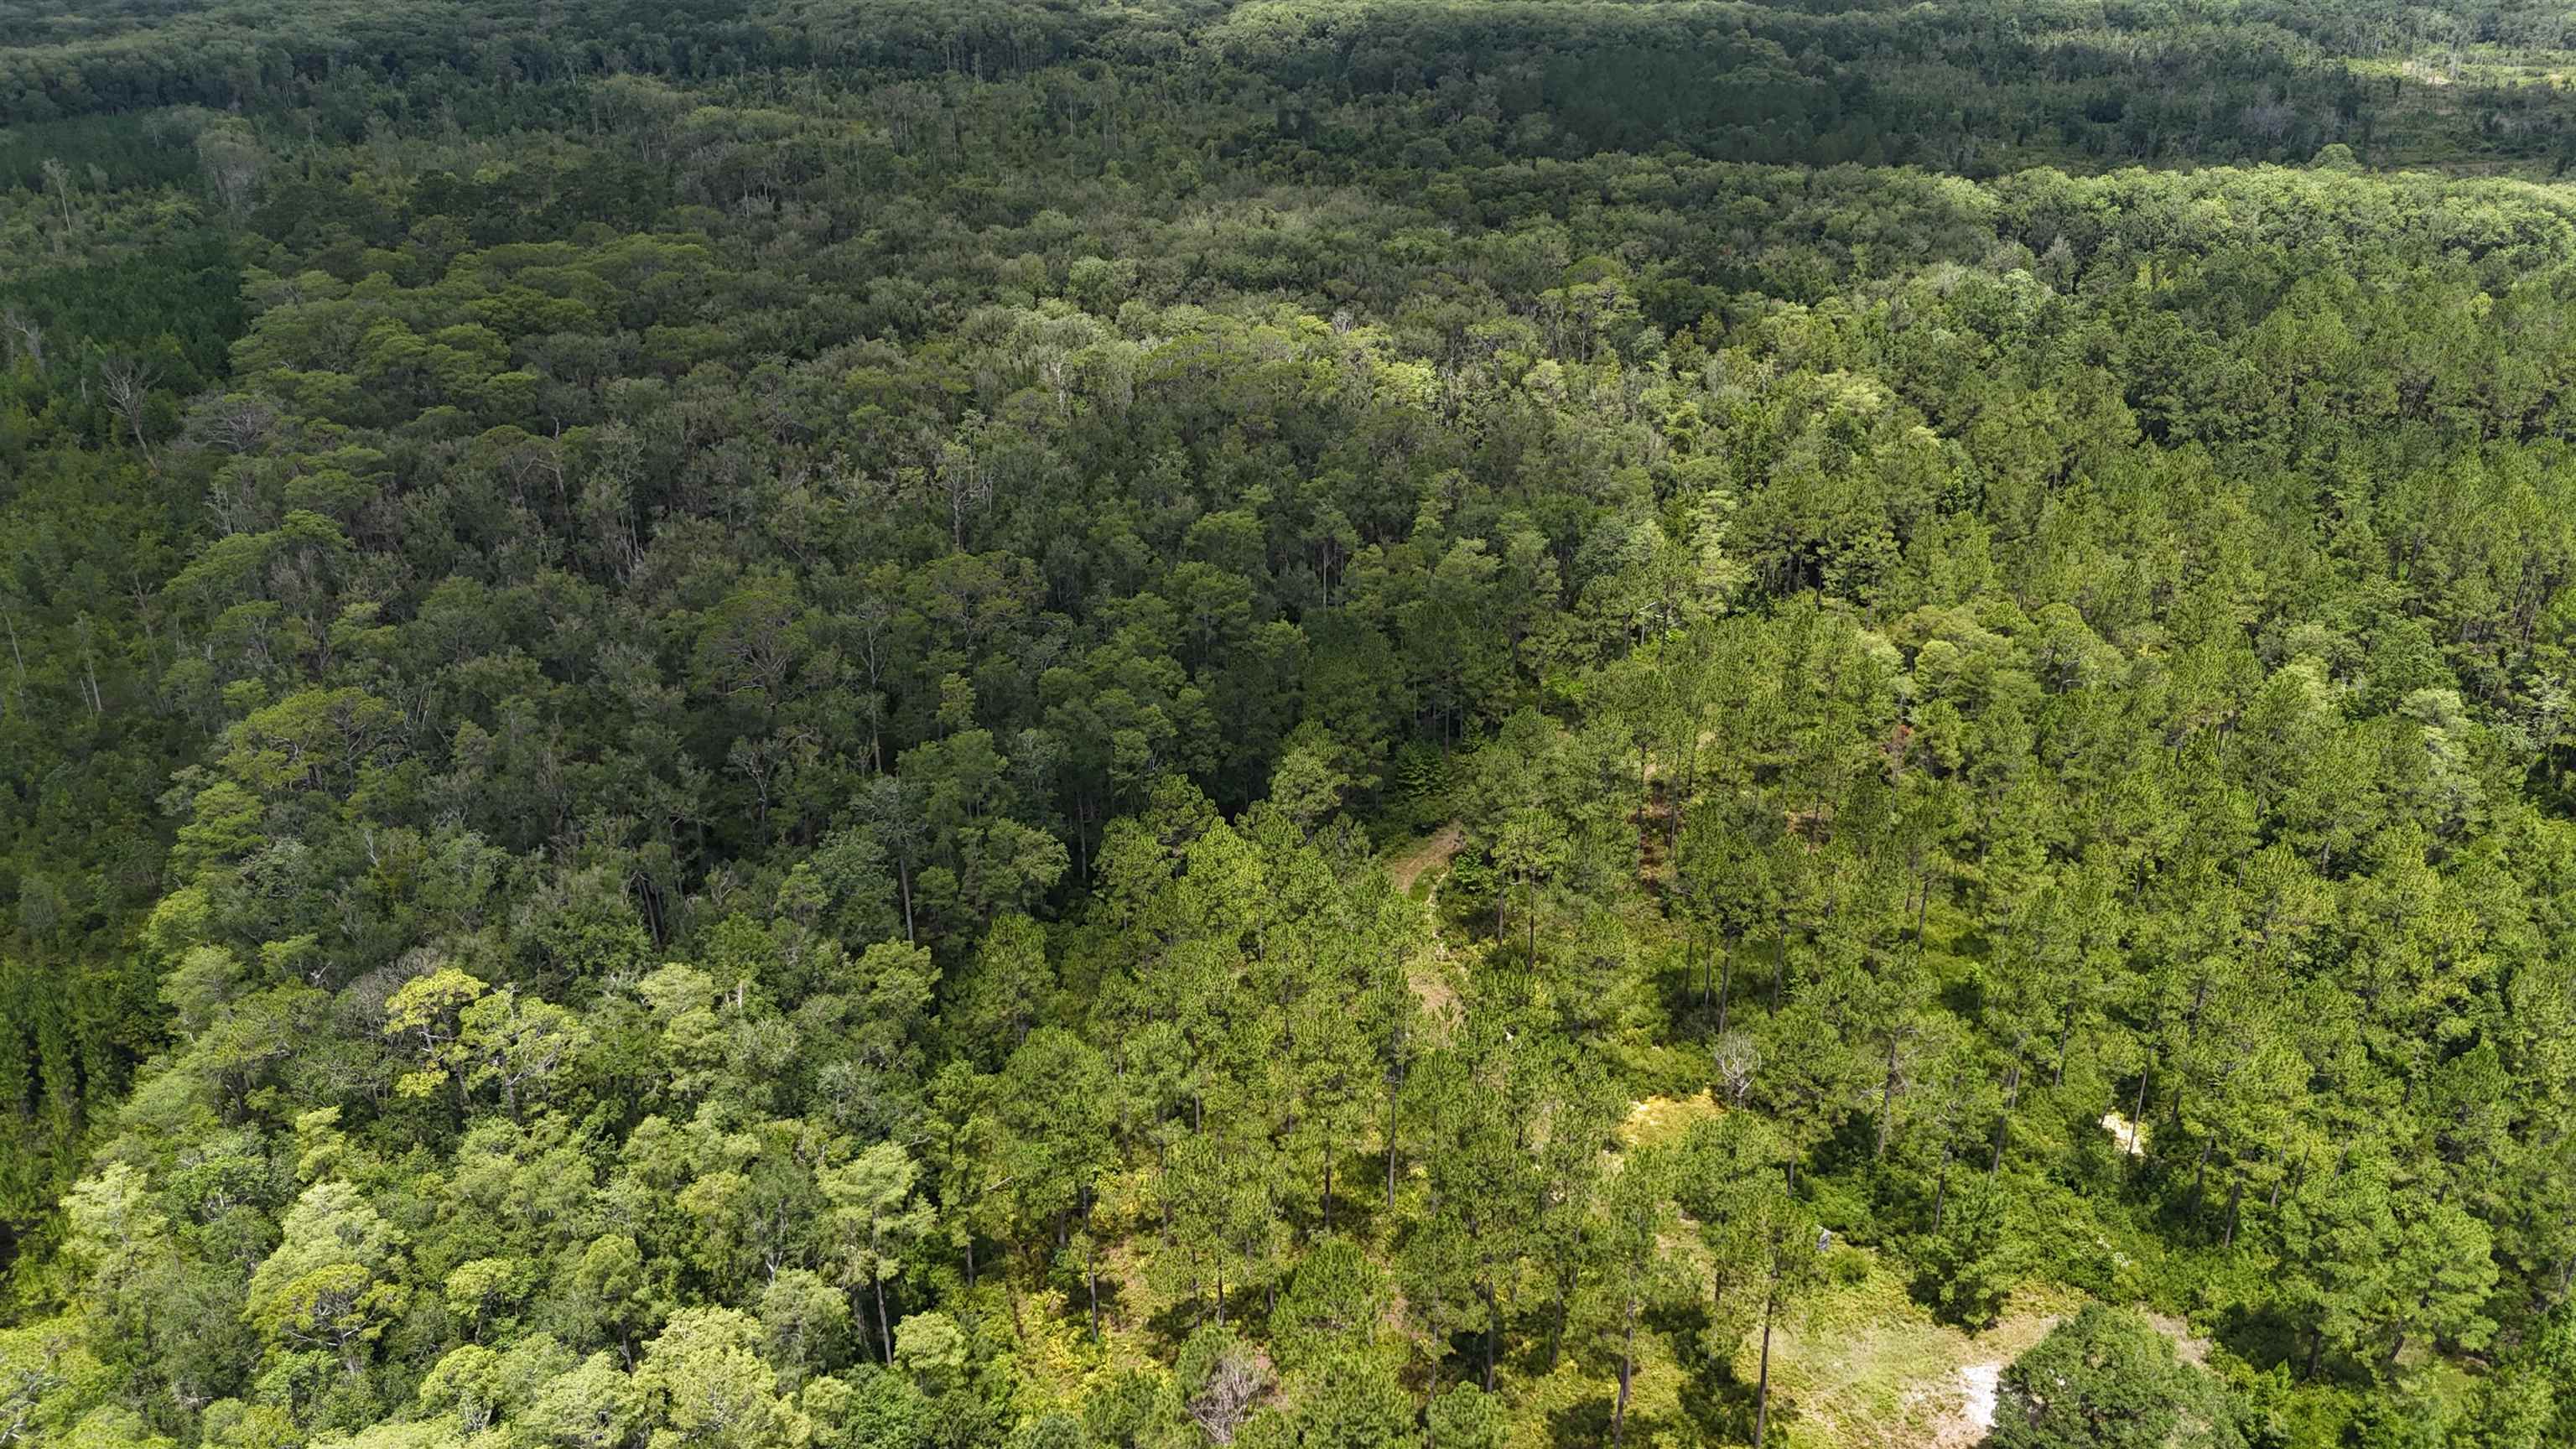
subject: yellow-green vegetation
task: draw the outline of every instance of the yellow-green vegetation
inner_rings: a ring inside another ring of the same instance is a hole
[[[1906,1274],[1867,1249],[1846,1248],[1831,1270],[1836,1281],[1779,1335],[1779,1388],[1794,1410],[1783,1421],[1789,1444],[1828,1449],[1954,1449],[1982,1439],[1967,1420],[1963,1369],[2009,1364],[2084,1300],[2072,1291],[2037,1283],[2018,1284],[2000,1320],[1973,1333],[1938,1321],[1906,1293]],[[1753,1371],[1739,1353],[1739,1372]]]
[[[1627,1146],[1665,1146],[1676,1142],[1696,1123],[1711,1119],[1725,1109],[1715,1103],[1707,1091],[1679,1099],[1660,1096],[1642,1098],[1635,1103],[1619,1129],[1620,1140]]]

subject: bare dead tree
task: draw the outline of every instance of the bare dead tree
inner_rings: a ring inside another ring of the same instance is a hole
[[[15,625],[15,611],[4,605],[0,605],[0,628],[5,628],[13,669],[13,684],[10,694],[23,707],[27,678],[27,672],[23,651]]]
[[[228,213],[238,214],[247,209],[256,192],[268,158],[248,123],[228,120],[203,130],[195,140],[201,170],[217,203]]]
[[[0,309],[0,341],[5,341],[12,363],[23,357],[40,367],[44,364],[44,328],[29,315],[17,308]]]
[[[144,410],[158,375],[157,365],[121,355],[102,358],[98,368],[101,394],[126,422],[136,445],[148,463],[152,461],[152,452],[143,427]]]
[[[237,456],[251,453],[263,447],[277,429],[279,419],[272,405],[250,394],[230,393],[195,411],[187,424],[190,437],[206,445]]]
[[[66,245],[77,227],[71,203],[69,168],[57,158],[48,157],[40,163],[40,169],[47,183],[54,191],[62,216],[62,230],[57,236],[56,247],[59,252]]]
[[[1187,1411],[1217,1445],[1230,1445],[1266,1386],[1262,1361],[1251,1349],[1236,1347],[1221,1354],[1205,1386],[1190,1400]]]
[[[952,545],[957,551],[964,552],[964,528],[970,515],[990,505],[995,493],[996,470],[991,459],[979,445],[980,418],[969,415],[967,437],[947,440],[939,445],[931,473],[938,491],[947,505],[952,525]]]

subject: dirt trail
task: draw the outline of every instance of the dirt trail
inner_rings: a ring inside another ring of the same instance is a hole
[[[1429,952],[1415,962],[1408,974],[1408,982],[1427,1013],[1435,1020],[1447,1020],[1455,1004],[1456,995],[1444,973],[1449,957],[1446,943],[1436,930],[1438,879],[1436,873],[1445,869],[1464,843],[1463,825],[1453,821],[1408,851],[1387,861],[1391,879],[1400,892],[1410,895],[1416,883],[1427,874],[1434,875],[1425,897],[1424,909],[1435,925]]]
[[[1462,823],[1451,822],[1405,854],[1388,860],[1389,871],[1398,890],[1409,894],[1418,880],[1427,872],[1445,868],[1463,844],[1464,834]]]

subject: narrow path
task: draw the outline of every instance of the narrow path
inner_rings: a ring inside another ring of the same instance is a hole
[[[1447,1020],[1457,998],[1443,972],[1450,955],[1438,928],[1438,872],[1445,870],[1463,844],[1464,830],[1461,822],[1452,821],[1405,853],[1388,860],[1389,875],[1400,892],[1409,895],[1427,873],[1434,874],[1423,904],[1431,925],[1430,948],[1409,973],[1409,983],[1427,1014],[1436,1020]]]
[[[1391,858],[1388,863],[1390,875],[1399,891],[1409,894],[1424,872],[1445,868],[1463,844],[1464,832],[1462,823],[1452,821],[1403,855]]]

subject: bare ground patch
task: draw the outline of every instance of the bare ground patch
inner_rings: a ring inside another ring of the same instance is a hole
[[[1401,855],[1393,857],[1388,862],[1389,872],[1399,891],[1409,894],[1417,882],[1426,873],[1445,869],[1462,845],[1464,838],[1463,825],[1453,821]]]
[[[2151,1323],[2174,1343],[2178,1356],[2182,1361],[2195,1367],[2206,1368],[2208,1356],[2212,1346],[2209,1339],[2195,1334],[2187,1320],[2167,1314],[2151,1312],[2147,1315]]]

